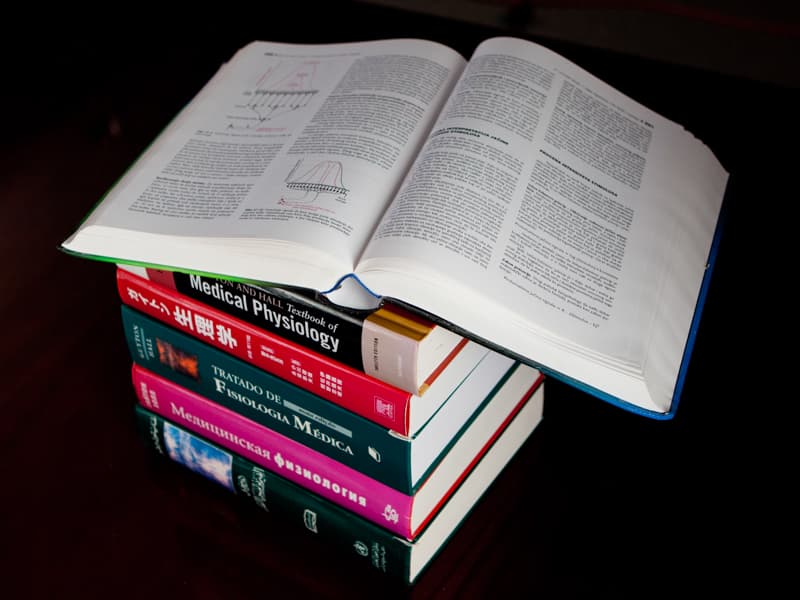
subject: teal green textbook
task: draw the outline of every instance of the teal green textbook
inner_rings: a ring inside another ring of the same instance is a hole
[[[423,428],[413,437],[402,436],[290,382],[249,364],[123,304],[121,308],[124,331],[132,358],[139,365],[254,422],[270,429],[405,494],[414,494],[430,473],[438,467],[460,435],[495,397],[519,364],[504,355],[479,348],[473,365],[453,387],[449,397]]]

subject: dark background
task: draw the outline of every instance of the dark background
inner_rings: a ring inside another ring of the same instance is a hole
[[[746,15],[773,44],[755,45],[746,28],[717,18],[706,39],[695,32],[684,40],[739,40],[729,52],[710,42],[718,58],[693,61],[687,47],[676,61],[631,38],[614,44],[582,43],[566,32],[536,31],[536,11],[512,6],[504,19],[478,20],[432,1],[427,10],[378,2],[296,2],[283,5],[196,5],[168,11],[164,6],[131,5],[82,13],[31,6],[5,12],[1,50],[0,229],[3,256],[0,303],[3,387],[0,423],[0,594],[8,598],[275,597],[615,597],[645,598],[753,592],[765,597],[789,572],[795,507],[791,494],[797,470],[793,410],[796,399],[791,331],[795,330],[797,119],[796,53],[772,51],[775,46],[797,48],[796,21],[781,15],[782,28],[764,31],[765,21]],[[444,42],[467,55],[483,37],[508,32],[541,41],[658,112],[681,123],[709,145],[731,173],[728,220],[678,415],[668,423],[629,414],[549,379],[544,422],[415,587],[407,589],[326,548],[300,531],[247,509],[204,480],[152,459],[135,437],[127,351],[122,335],[112,266],[66,256],[56,248],[94,204],[225,59],[249,40],[320,42],[392,37],[424,37]],[[655,8],[687,3],[642,3],[627,11],[634,3],[615,3],[595,25],[607,32],[620,19],[650,27],[664,15]],[[669,39],[683,39],[673,14]],[[694,32],[702,20],[691,14],[687,22]]]

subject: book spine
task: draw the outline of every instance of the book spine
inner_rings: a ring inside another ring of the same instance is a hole
[[[271,330],[276,334],[308,349],[352,368],[388,382],[411,393],[420,393],[419,343],[438,325],[401,307],[388,304],[371,309],[349,309],[332,305],[322,295],[311,290],[263,286],[192,274],[147,268],[145,272],[150,279],[172,288],[186,296],[217,308],[253,325]],[[382,348],[393,356],[384,358]]]
[[[409,405],[414,395],[347,366],[311,352],[307,349],[225,312],[188,297],[173,289],[118,268],[117,273],[117,288],[122,302],[152,317],[272,374],[295,384],[380,425],[404,435],[409,435]]]
[[[325,307],[309,290],[306,294],[284,288],[259,286],[179,272],[171,272],[175,289],[185,295],[224,310],[254,325],[273,328],[276,333],[296,343],[360,371],[364,371],[362,340],[363,317],[354,312],[335,311],[332,307]],[[233,293],[234,297],[246,297],[250,302],[229,302],[223,292]],[[313,330],[321,333],[312,337]]]
[[[145,407],[180,426],[246,458],[271,471],[400,536],[411,539],[412,535],[410,525],[414,498],[398,491],[272,430],[246,418],[171,381],[152,373],[140,365],[132,363],[132,380],[138,400]]]
[[[285,520],[317,539],[324,540],[338,551],[351,554],[371,568],[408,583],[411,546],[407,541],[339,506],[265,469],[237,454],[226,450],[146,409],[140,405],[135,405],[138,432],[144,443],[152,450],[179,465],[223,486],[240,498],[271,514],[273,519]]]
[[[411,439],[391,434],[389,430],[288,382],[233,357],[175,329],[148,317],[123,304],[121,310],[125,336],[133,360],[151,371],[252,420],[404,493],[411,494],[413,489],[410,459]]]

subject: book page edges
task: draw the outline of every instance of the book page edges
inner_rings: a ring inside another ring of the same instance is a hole
[[[512,372],[494,393],[495,397],[485,405],[448,449],[445,458],[426,477],[411,499],[414,508],[411,513],[410,526],[412,538],[416,538],[452,496],[471,471],[515,418],[529,402],[532,396],[544,383],[541,373],[524,365],[517,364]]]
[[[541,382],[524,406],[492,444],[486,453],[472,468],[469,474],[414,542],[409,542],[412,547],[408,578],[412,584],[458,530],[458,525],[467,518],[493,483],[502,473],[542,420],[545,389],[545,382]]]
[[[729,178],[719,215],[699,293],[697,302],[687,338],[669,411],[663,415],[662,419],[671,419],[677,411],[691,360],[703,312],[711,284],[713,271],[716,264],[730,208],[731,197],[734,193],[731,186],[731,182]]]

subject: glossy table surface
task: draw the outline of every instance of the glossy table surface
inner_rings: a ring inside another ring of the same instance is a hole
[[[135,437],[128,357],[122,334],[112,266],[66,256],[56,247],[166,123],[234,50],[251,39],[317,42],[400,36],[434,38],[467,53],[479,40],[498,31],[362,6],[356,17],[348,3],[330,3],[318,8],[289,7],[280,20],[266,8],[233,25],[202,21],[203,14],[161,22],[135,15],[131,29],[54,29],[31,46],[19,35],[15,53],[3,52],[5,137],[0,140],[0,177],[2,268],[0,303],[2,346],[0,541],[0,584],[5,598],[264,598],[281,597],[352,598],[673,597],[689,593],[718,594],[750,582],[766,586],[772,536],[782,534],[791,476],[781,476],[779,461],[788,457],[797,474],[787,409],[795,401],[792,380],[778,381],[780,357],[792,355],[771,345],[774,332],[791,329],[795,320],[793,224],[797,151],[781,154],[773,144],[800,139],[792,112],[799,106],[798,91],[556,43],[550,45],[640,101],[684,125],[709,144],[732,174],[730,213],[678,415],[669,422],[650,421],[605,404],[551,379],[548,383],[544,422],[416,585],[405,589],[272,518],[252,512],[206,481],[153,459]]]

